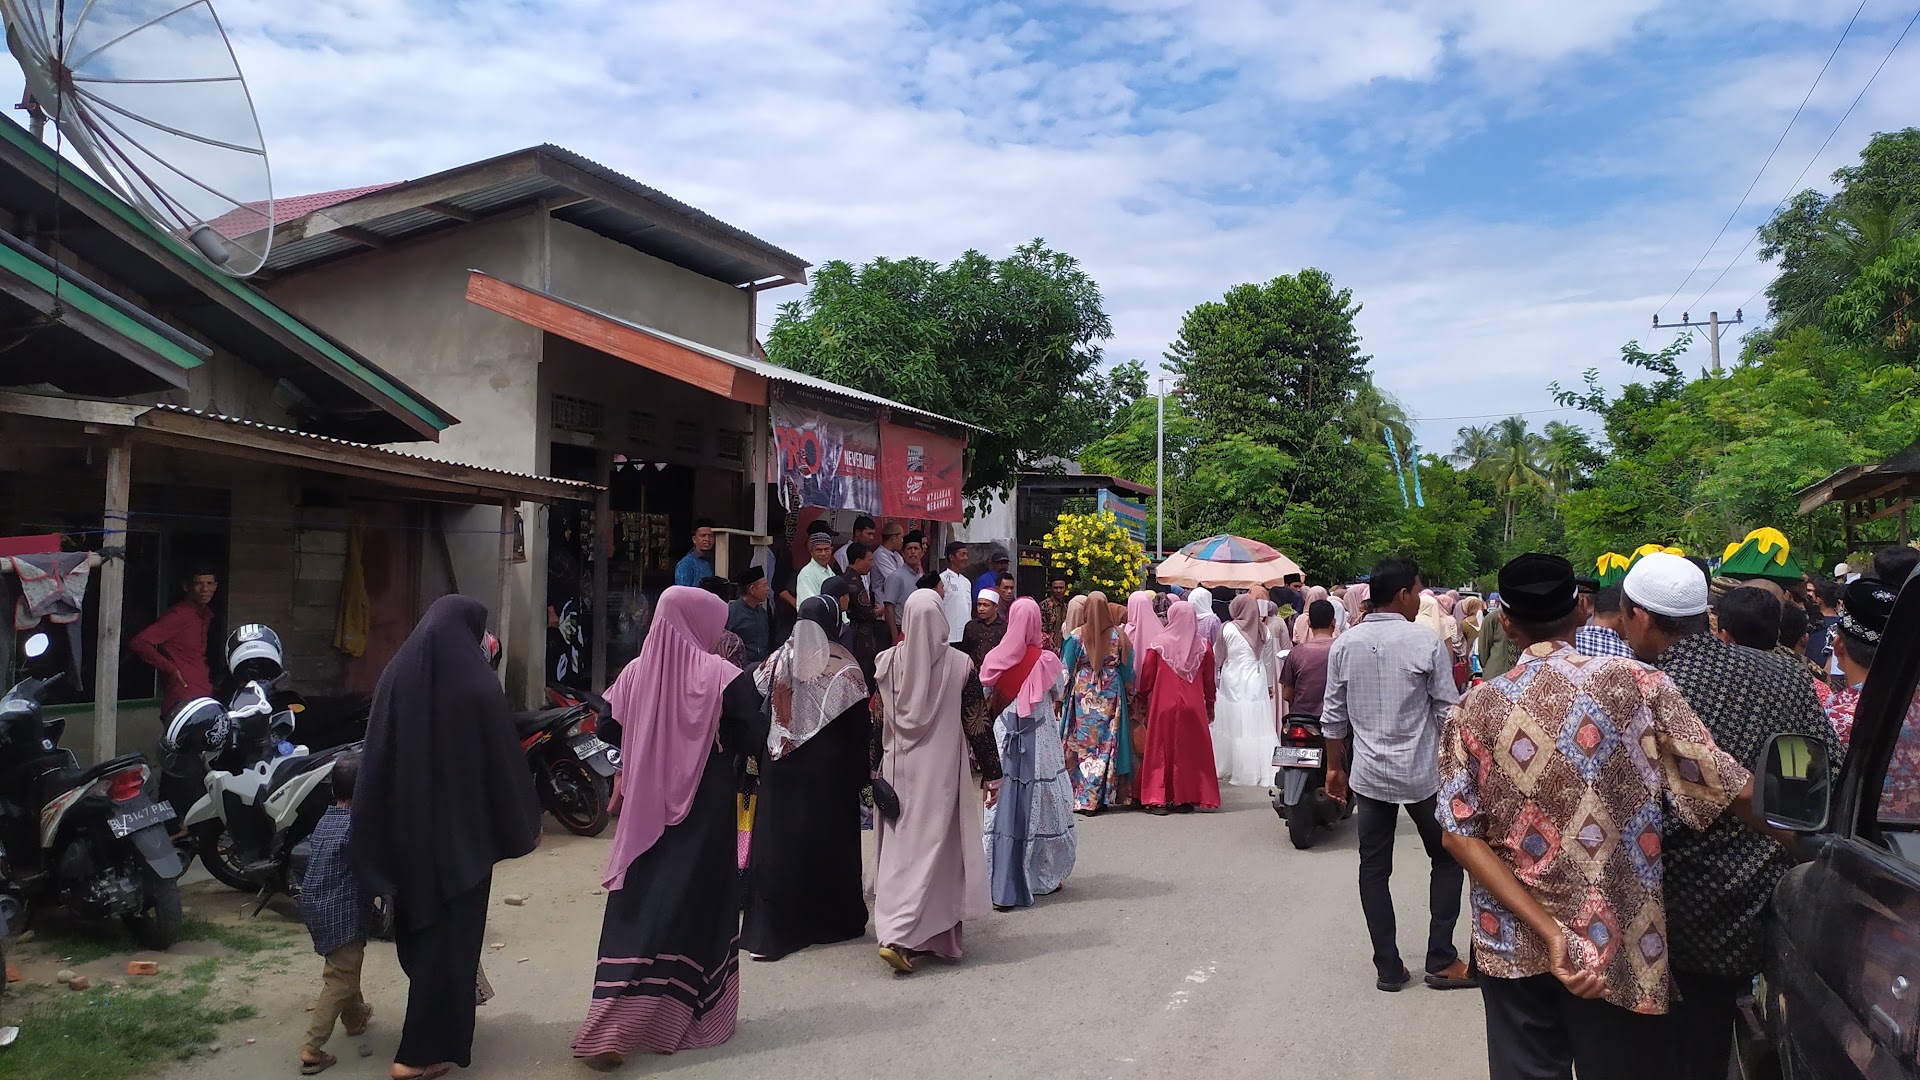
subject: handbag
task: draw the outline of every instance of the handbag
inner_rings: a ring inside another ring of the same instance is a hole
[[[897,820],[901,812],[901,803],[897,792],[888,780],[882,777],[876,776],[871,780],[870,792],[873,805],[889,821]]]

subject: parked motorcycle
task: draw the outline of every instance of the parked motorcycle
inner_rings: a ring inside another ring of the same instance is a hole
[[[359,744],[347,744],[316,752],[292,743],[298,699],[283,693],[278,701],[268,687],[283,674],[282,650],[277,634],[262,624],[249,624],[236,629],[228,640],[228,661],[240,687],[227,705],[206,697],[184,704],[169,724],[162,745],[168,752],[211,755],[205,778],[207,792],[182,820],[206,851],[217,850],[221,831],[230,836],[230,855],[214,860],[237,878],[225,883],[258,893],[255,914],[276,894],[297,896],[307,857],[306,840],[332,800],[330,777],[334,759]]]
[[[4,973],[6,969],[5,940],[14,933],[24,915],[24,904],[19,888],[12,875],[4,845],[0,845],[0,1050],[8,1047],[18,1038],[19,1026],[6,1024],[5,999],[8,992]]]
[[[585,702],[513,715],[513,719],[543,807],[567,830],[581,836],[598,836],[609,824],[613,778],[618,770],[618,750],[602,741],[595,733],[599,714],[593,705]]]
[[[73,753],[59,746],[65,719],[44,720],[40,698],[62,675],[32,676],[33,669],[45,660],[50,642],[46,634],[37,632],[24,643],[29,675],[0,698],[0,848],[20,905],[57,902],[82,919],[120,918],[143,947],[165,950],[180,939],[182,915],[177,879],[184,868],[170,841],[166,823],[174,814],[168,802],[150,797],[151,770],[142,754],[125,754],[91,767],[82,767]]]
[[[612,715],[607,703],[598,696],[560,684],[548,684],[548,697],[554,707],[513,714],[515,729],[528,762],[542,806],[568,831],[587,837],[600,835],[609,824],[613,779],[619,769],[619,750],[596,735],[601,718]],[[482,654],[496,671],[502,658],[498,637],[487,631],[482,637]]]
[[[1272,803],[1276,813],[1288,823],[1289,838],[1296,849],[1311,848],[1320,827],[1333,825],[1350,813],[1350,800],[1336,800],[1326,792],[1327,769],[1325,741],[1318,716],[1291,714],[1283,718],[1280,745],[1275,749],[1272,764],[1279,770],[1274,780],[1278,791]]]

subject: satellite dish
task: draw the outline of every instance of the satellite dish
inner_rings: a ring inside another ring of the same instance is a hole
[[[246,277],[265,265],[274,224],[269,161],[243,74],[209,0],[0,0],[8,47],[23,68],[30,105],[44,111],[92,172],[154,223],[197,251],[220,272]]]

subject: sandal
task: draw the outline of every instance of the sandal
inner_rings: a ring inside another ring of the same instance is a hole
[[[314,1051],[318,1056],[310,1059],[303,1054],[300,1059],[300,1075],[311,1076],[316,1075],[338,1063],[338,1059],[334,1056],[323,1051]]]
[[[604,1072],[611,1072],[621,1067],[625,1060],[624,1055],[616,1052],[602,1052],[582,1059],[582,1063],[593,1070]]]
[[[396,1073],[390,1070],[390,1080],[435,1080],[446,1075],[452,1071],[454,1065],[450,1062],[441,1062],[416,1071],[412,1071],[404,1073]],[[407,1068],[396,1063],[395,1068]]]
[[[350,1037],[357,1037],[365,1033],[369,1025],[374,1010],[370,1003],[363,1003],[361,1010],[359,1010],[355,1019],[348,1020],[343,1017],[344,1030],[346,1035]]]
[[[912,959],[908,950],[894,945],[888,945],[879,947],[879,953],[882,959],[899,974],[911,974],[914,969]]]

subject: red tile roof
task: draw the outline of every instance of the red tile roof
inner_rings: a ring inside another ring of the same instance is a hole
[[[272,200],[273,220],[276,224],[291,221],[310,213],[397,185],[398,181],[303,195]],[[231,238],[253,232],[261,227],[260,212],[266,206],[266,202],[253,202],[220,216],[209,223],[220,235]]]

